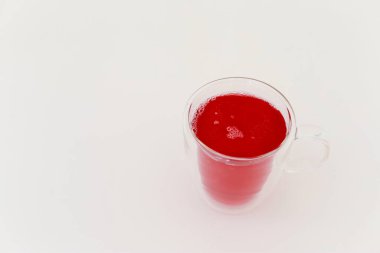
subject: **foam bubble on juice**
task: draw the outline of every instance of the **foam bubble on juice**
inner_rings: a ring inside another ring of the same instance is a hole
[[[227,134],[227,138],[231,139],[242,138],[244,137],[243,133],[238,128],[234,126],[228,126],[226,129],[228,133]]]

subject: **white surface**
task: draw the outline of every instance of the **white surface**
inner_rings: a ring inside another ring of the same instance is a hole
[[[377,1],[206,1],[36,1],[14,0],[0,2],[0,252],[335,252],[380,252],[380,170],[378,153],[380,137],[379,68],[380,64],[379,5]],[[199,197],[191,182],[184,164],[182,137],[182,114],[186,99],[203,83],[225,76],[250,76],[269,82],[284,92],[294,105],[299,123],[321,124],[329,133],[332,147],[331,159],[321,170],[310,173],[285,176],[269,199],[249,215],[229,216],[213,212]]]

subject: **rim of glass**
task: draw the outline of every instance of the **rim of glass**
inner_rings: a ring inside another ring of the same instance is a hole
[[[202,148],[211,153],[227,160],[246,161],[252,161],[265,158],[270,156],[277,152],[277,151],[283,147],[290,137],[292,130],[296,125],[296,121],[295,114],[293,108],[291,104],[284,94],[277,89],[273,86],[263,81],[254,78],[244,77],[223,77],[225,78],[220,78],[209,82],[203,85],[192,93],[192,94],[188,100],[186,107],[185,114],[185,118],[186,122],[185,123],[186,129],[190,132],[192,136]],[[278,94],[282,97],[284,101],[289,114],[289,127],[287,131],[286,135],[284,139],[278,147],[268,152],[258,156],[252,157],[238,157],[226,155],[219,152],[209,147],[200,140],[199,139],[192,130],[190,126],[191,122],[190,118],[190,111],[192,104],[192,102],[197,95],[204,89],[208,86],[219,81],[226,80],[229,79],[237,79],[248,80],[258,82],[268,87]]]

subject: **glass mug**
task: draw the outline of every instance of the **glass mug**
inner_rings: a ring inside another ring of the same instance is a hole
[[[298,172],[319,167],[329,156],[329,146],[327,140],[323,137],[322,132],[318,127],[310,126],[297,127],[294,112],[290,103],[282,93],[267,83],[252,78],[234,77],[215,80],[201,87],[192,95],[187,104],[184,117],[184,126],[185,148],[190,161],[190,166],[203,195],[208,203],[213,207],[221,211],[232,213],[237,213],[251,209],[259,203],[275,186],[283,171],[292,172]],[[235,157],[222,154],[210,148],[199,140],[192,129],[192,121],[199,107],[213,97],[232,93],[251,95],[266,101],[280,111],[286,123],[286,136],[280,145],[275,149],[262,155],[250,158]]]

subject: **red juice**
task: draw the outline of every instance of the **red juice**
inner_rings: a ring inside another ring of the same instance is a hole
[[[192,122],[192,129],[200,141],[208,147],[217,152],[229,156],[244,158],[253,158],[267,153],[279,147],[286,135],[286,123],[281,113],[269,103],[253,96],[232,93],[214,97],[198,108]],[[226,204],[237,205],[243,204],[250,200],[260,191],[268,176],[271,170],[272,162],[272,158],[268,157],[248,165],[238,165],[228,164],[214,159],[203,149],[199,149],[198,156],[198,161],[204,187],[206,191],[213,199]]]

